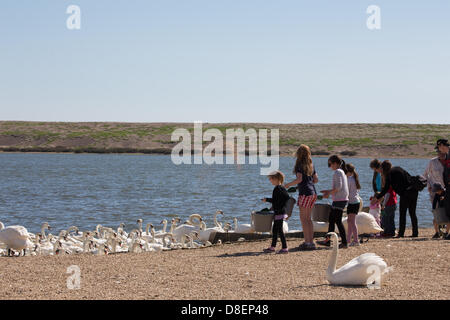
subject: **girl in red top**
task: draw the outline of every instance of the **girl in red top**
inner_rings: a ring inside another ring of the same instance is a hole
[[[395,213],[397,206],[397,196],[395,192],[391,186],[385,196],[382,208],[384,210],[381,216],[381,225],[384,230],[383,235],[385,237],[391,237],[395,236]]]

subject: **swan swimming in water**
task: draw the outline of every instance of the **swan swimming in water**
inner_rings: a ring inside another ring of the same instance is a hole
[[[333,244],[332,252],[326,272],[327,279],[330,284],[339,285],[371,285],[373,280],[377,284],[381,285],[381,280],[386,274],[392,270],[392,267],[388,267],[385,261],[377,255],[373,253],[365,253],[353,259],[343,266],[336,270],[336,266],[338,254],[338,238],[336,233],[332,232],[326,234],[330,236]],[[374,272],[378,274],[378,279],[373,277]]]

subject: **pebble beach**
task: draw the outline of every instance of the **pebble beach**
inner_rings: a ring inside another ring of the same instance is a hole
[[[394,269],[383,281],[380,289],[370,289],[366,287],[331,286],[326,279],[325,272],[331,252],[330,248],[320,246],[316,251],[300,251],[296,248],[303,239],[288,239],[289,253],[284,255],[262,253],[262,249],[268,246],[269,240],[228,243],[200,249],[186,249],[138,254],[131,253],[96,256],[86,254],[50,256],[0,257],[0,299],[150,299],[176,299],[185,300],[208,299],[274,299],[278,300],[317,299],[371,299],[448,299],[450,292],[450,241],[432,239],[433,229],[420,229],[418,238],[384,239],[371,239],[359,247],[352,247],[339,251],[337,268],[362,253],[373,252],[379,255]],[[79,289],[68,289],[67,279],[73,274],[66,269],[74,265],[79,267],[81,280]]]

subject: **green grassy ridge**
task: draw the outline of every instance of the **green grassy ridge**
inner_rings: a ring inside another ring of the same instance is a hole
[[[438,138],[449,138],[450,125],[440,124],[294,124],[264,124],[238,123],[224,124],[202,123],[203,132],[210,129],[215,128],[225,135],[228,129],[241,129],[245,131],[252,129],[258,130],[263,129],[279,129],[280,137],[279,146],[293,149],[301,144],[307,144],[317,152],[323,153],[337,150],[344,152],[352,153],[352,149],[342,151],[343,147],[351,149],[386,147],[410,147],[422,145],[432,146]],[[178,128],[185,128],[192,134],[194,130],[194,123],[139,123],[81,122],[77,123],[51,122],[0,121],[0,136],[24,137],[27,141],[34,140],[40,140],[39,144],[51,148],[50,144],[58,140],[84,138],[91,138],[94,142],[83,148],[90,148],[97,147],[108,140],[113,146],[116,141],[125,141],[131,138],[143,139],[161,144],[162,148],[177,143],[170,140],[173,131]],[[428,153],[427,148],[424,148],[424,153]],[[47,139],[43,144],[42,139]],[[208,145],[211,142],[203,142]],[[268,142],[270,146],[270,137]]]

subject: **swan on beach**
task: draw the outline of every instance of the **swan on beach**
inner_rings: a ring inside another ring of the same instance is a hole
[[[47,223],[49,222],[44,222],[41,226],[41,235],[43,239],[47,239],[47,236],[45,232],[47,230],[51,230],[51,226]]]
[[[120,237],[128,238],[128,234],[124,231],[125,225],[124,223],[120,223],[119,227],[117,228],[117,232]]]
[[[220,223],[218,223],[217,219],[217,215],[221,214],[222,215],[223,215],[223,211],[217,210],[219,211],[216,211],[213,218],[215,227],[209,228],[207,228],[205,222],[201,220],[200,231],[199,229],[198,234],[197,238],[202,242],[205,243],[210,240],[208,239],[210,238],[212,233],[224,233],[225,231]]]
[[[254,233],[255,231],[252,225],[250,224],[238,224],[238,221],[236,217],[234,219],[233,217],[234,226],[234,230],[232,230],[236,233]]]
[[[0,223],[0,242],[4,243],[6,246],[7,255],[10,256],[11,254],[11,250],[23,251],[23,255],[25,255],[25,249],[31,248],[35,245],[30,241],[30,237],[26,228],[22,226],[11,226],[5,227],[1,221]]]
[[[327,279],[330,284],[339,285],[371,285],[374,280],[376,284],[381,284],[382,278],[393,268],[388,268],[386,262],[379,256],[373,253],[365,253],[353,259],[343,266],[336,270],[336,267],[338,255],[338,246],[339,246],[337,234],[332,232],[326,234],[330,236],[333,244],[332,252],[326,272]],[[373,276],[375,271],[379,275],[375,274],[375,279]]]
[[[222,224],[217,221],[217,217],[219,214],[223,215],[223,211],[221,210],[217,210],[214,215],[213,218],[215,227],[219,229],[220,230],[222,230],[219,232],[225,232],[222,226]]]
[[[187,235],[194,231],[196,231],[200,230],[200,228],[202,220],[201,216],[198,214],[191,214],[187,222],[175,228],[172,232],[174,238],[179,242],[183,239],[183,235]],[[193,221],[196,220],[198,221]]]

